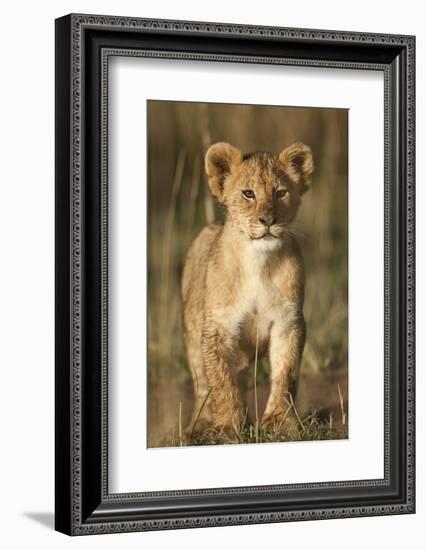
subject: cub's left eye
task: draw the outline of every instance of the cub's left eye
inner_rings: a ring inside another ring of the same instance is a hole
[[[242,192],[243,196],[249,199],[251,199],[255,198],[255,193],[251,190],[243,190]]]
[[[276,190],[276,194],[275,192],[277,198],[282,198],[286,196],[288,191],[285,189],[280,189]]]

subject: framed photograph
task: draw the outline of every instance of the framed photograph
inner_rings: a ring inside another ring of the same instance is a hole
[[[415,38],[405,36],[72,14],[56,20],[56,530],[73,535],[414,513],[414,240]]]

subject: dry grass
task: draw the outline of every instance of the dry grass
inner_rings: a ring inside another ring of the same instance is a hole
[[[331,440],[346,439],[348,436],[348,430],[346,425],[338,424],[334,423],[332,417],[328,420],[321,419],[315,411],[314,412],[300,419],[300,428],[298,432],[293,429],[290,430],[283,427],[279,429],[263,426],[250,425],[240,430],[225,430],[212,428],[205,430],[201,433],[194,432],[182,435],[170,433],[162,440],[158,446],[190,446],[236,444],[265,443],[299,441],[326,440]]]
[[[348,288],[347,253],[347,114],[343,110],[215,105],[153,101],[149,103],[148,114],[149,171],[148,208],[148,396],[151,411],[159,401],[168,403],[170,393],[180,387],[185,388],[181,409],[168,412],[168,421],[156,416],[148,419],[149,438],[153,440],[172,441],[171,431],[179,436],[179,425],[182,430],[182,444],[189,444],[184,433],[186,424],[194,421],[191,392],[187,391],[191,378],[187,366],[181,330],[180,282],[184,256],[190,241],[206,223],[223,219],[223,213],[213,201],[208,189],[203,171],[204,154],[209,145],[217,141],[229,141],[244,151],[269,150],[277,153],[291,142],[304,141],[312,147],[316,164],[312,188],[305,196],[294,230],[302,247],[306,267],[305,312],[308,334],[302,365],[302,372],[320,375],[328,379],[347,371],[347,292]],[[322,419],[305,426],[305,415],[300,418],[306,430],[302,437],[310,439],[334,438],[337,423],[332,414],[327,420]],[[262,412],[257,404],[252,431],[238,437],[248,441],[285,440],[285,435],[273,434],[263,429],[258,422]],[[256,395],[267,386],[269,367],[268,362],[255,359],[251,389]],[[339,417],[348,408],[341,396]],[[210,434],[208,438],[221,442],[219,434]],[[192,433],[191,444],[198,444]]]

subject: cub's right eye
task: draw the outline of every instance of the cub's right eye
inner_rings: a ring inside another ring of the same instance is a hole
[[[248,199],[252,199],[255,198],[255,193],[251,190],[243,190],[242,193],[244,197]]]

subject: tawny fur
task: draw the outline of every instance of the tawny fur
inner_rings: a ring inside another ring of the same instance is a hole
[[[254,360],[257,340],[259,359],[268,353],[271,367],[271,389],[261,423],[277,425],[292,421],[293,416],[289,412],[289,404],[296,394],[299,371],[305,340],[305,324],[303,314],[304,274],[303,259],[297,242],[290,227],[300,205],[302,195],[308,188],[313,170],[312,152],[306,145],[297,143],[283,150],[278,157],[268,153],[255,153],[243,156],[239,150],[226,143],[217,143],[207,151],[205,165],[211,191],[227,212],[225,225],[213,224],[205,227],[193,241],[186,256],[182,282],[184,333],[189,365],[193,375],[196,400],[195,410],[199,411],[210,393],[197,423],[199,428],[210,424],[217,428],[241,428],[245,418],[245,409],[237,383],[237,374]]]

